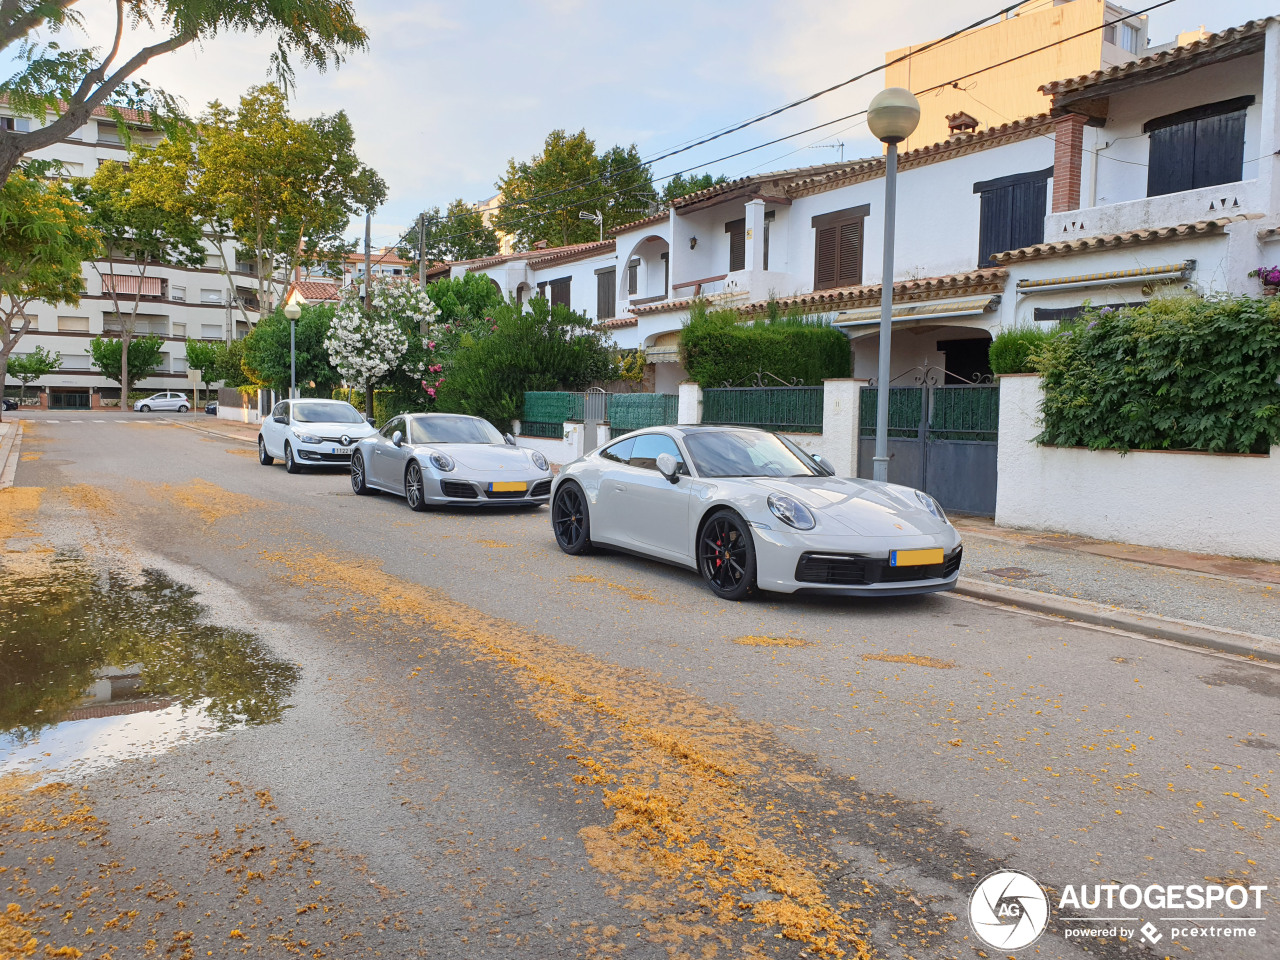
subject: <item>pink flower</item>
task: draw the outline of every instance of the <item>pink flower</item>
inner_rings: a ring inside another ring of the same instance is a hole
[[[426,381],[422,379],[421,384],[423,389],[429,391],[430,391],[430,389]]]
[[[436,346],[436,341],[428,341],[427,346],[429,350],[435,350]]]
[[[492,331],[497,331],[498,328],[497,325],[493,325],[492,327]]]
[[[434,400],[436,397],[436,390],[433,388],[427,388],[427,392],[430,398]]]

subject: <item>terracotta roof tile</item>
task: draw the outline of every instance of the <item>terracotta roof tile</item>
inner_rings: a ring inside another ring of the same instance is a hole
[[[1230,223],[1260,218],[1262,214],[1250,213],[1158,228],[1142,229],[1038,244],[992,255],[992,260],[1001,264],[1005,264],[1062,255],[1100,250],[1135,244],[1173,240],[1221,232]]]
[[[570,261],[593,256],[615,250],[616,242],[613,238],[602,241],[598,241],[547,249],[527,254],[529,265],[535,267]]]
[[[1183,64],[1214,55],[1216,59],[1229,55],[1243,55],[1262,48],[1266,27],[1276,17],[1267,17],[1221,31],[1190,43],[1121,64],[1075,77],[1046,83],[1038,87],[1041,92],[1056,99],[1065,94],[1075,93],[1105,82],[1133,76],[1163,68],[1171,64]]]
[[[1001,292],[1009,271],[1002,268],[986,268],[968,272],[937,277],[906,280],[894,284],[893,294],[895,303],[922,301],[973,294]],[[816,312],[868,306],[880,303],[881,285],[875,284],[840,287],[775,299],[777,306],[785,311],[797,306],[802,312]],[[770,301],[755,302],[738,307],[738,312],[746,316],[762,314],[769,309]]]
[[[609,319],[601,322],[598,326],[611,329],[632,326],[638,324],[638,318],[634,316],[628,316]]]
[[[341,296],[341,289],[336,283],[317,280],[301,280],[293,283],[290,289],[289,296],[296,290],[307,302],[314,303],[339,300]]]
[[[681,310],[686,309],[694,303],[696,298],[684,298],[677,300],[672,300],[633,306],[632,310],[637,317],[641,316]]]
[[[667,221],[669,217],[669,210],[664,210],[660,212],[633,222],[621,225],[609,231],[611,234],[615,235],[646,226]]]

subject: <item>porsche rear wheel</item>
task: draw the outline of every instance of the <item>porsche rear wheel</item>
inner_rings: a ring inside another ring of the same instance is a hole
[[[562,551],[571,555],[582,555],[591,551],[589,516],[585,494],[575,482],[565,482],[556,492],[552,506],[552,523],[557,543]]]
[[[745,522],[732,510],[719,510],[710,516],[703,526],[698,541],[698,556],[699,570],[710,589],[722,599],[737,601],[746,599],[755,588],[756,574],[756,560],[753,540]]]

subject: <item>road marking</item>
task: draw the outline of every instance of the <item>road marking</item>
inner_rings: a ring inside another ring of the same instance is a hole
[[[55,419],[45,420],[46,423],[59,423],[62,421]]]
[[[105,423],[108,421],[104,420],[95,420],[92,422],[97,423]]]

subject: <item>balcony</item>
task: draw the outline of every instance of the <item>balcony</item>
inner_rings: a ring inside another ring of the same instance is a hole
[[[1240,214],[1265,211],[1265,201],[1257,180],[1246,180],[1237,182],[1051,214],[1045,220],[1045,243],[1137,230],[1158,228]]]

